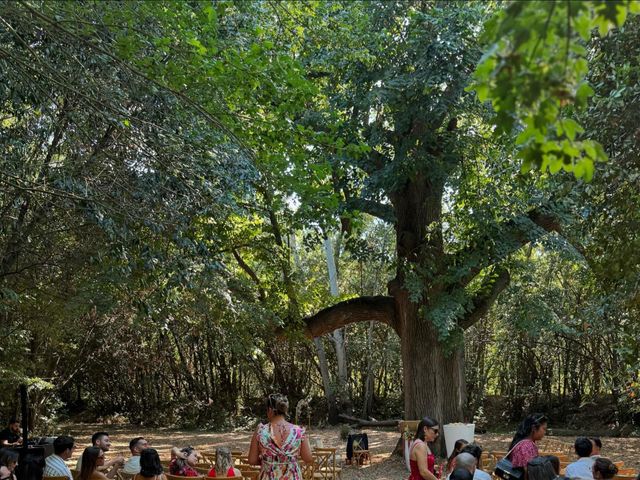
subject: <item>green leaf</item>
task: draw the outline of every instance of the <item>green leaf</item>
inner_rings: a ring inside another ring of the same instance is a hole
[[[586,11],[575,17],[573,23],[574,27],[579,34],[582,40],[586,42],[590,40],[591,36],[591,31],[594,26],[589,18],[588,11]]]
[[[580,104],[584,105],[591,96],[593,96],[594,92],[593,88],[585,81],[580,84],[577,89],[576,94],[576,101]]]
[[[592,181],[595,168],[594,167],[594,162],[589,158],[584,157],[580,163],[583,166],[584,170],[584,179],[587,183]]]
[[[584,131],[583,127],[578,124],[575,120],[571,119],[564,119],[560,122],[564,131],[569,140],[574,141],[577,133],[583,133]]]

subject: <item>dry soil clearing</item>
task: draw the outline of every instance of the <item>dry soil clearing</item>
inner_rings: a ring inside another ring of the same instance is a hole
[[[128,456],[128,441],[135,436],[144,436],[160,453],[162,458],[168,458],[169,450],[172,446],[194,446],[204,451],[214,450],[218,446],[228,446],[233,449],[247,451],[251,432],[247,431],[236,431],[224,433],[162,429],[151,429],[127,425],[75,424],[63,426],[59,433],[67,433],[74,436],[78,445],[77,455],[90,443],[90,437],[93,432],[100,430],[108,430],[113,445],[111,450]],[[392,480],[406,479],[408,474],[400,457],[391,455],[400,435],[397,431],[364,429],[369,439],[369,448],[372,453],[372,463],[363,467],[347,466],[343,469],[343,480],[366,479]],[[603,438],[603,455],[616,461],[623,460],[626,467],[639,469],[640,465],[640,438]],[[328,428],[309,431],[312,442],[321,439],[324,447],[336,447],[344,458],[345,441],[340,440],[339,428]],[[573,456],[573,447],[574,437],[547,436],[541,443],[543,451],[561,451]],[[510,440],[510,435],[498,434],[476,435],[476,441],[486,450],[506,450]]]

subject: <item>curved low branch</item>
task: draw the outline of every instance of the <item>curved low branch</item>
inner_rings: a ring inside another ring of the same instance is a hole
[[[324,309],[312,316],[305,319],[306,327],[306,335],[312,338],[328,333],[352,323],[371,321],[376,321],[385,323],[393,328],[398,332],[395,316],[395,305],[392,297],[382,296],[365,296],[344,301]]]
[[[493,275],[488,276],[483,282],[480,292],[476,298],[474,298],[472,308],[459,323],[460,327],[466,330],[483,317],[487,312],[498,296],[510,283],[510,275],[508,271],[500,269],[497,273],[497,276]]]

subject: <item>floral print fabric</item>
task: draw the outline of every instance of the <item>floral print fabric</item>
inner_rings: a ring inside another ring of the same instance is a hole
[[[261,453],[261,470],[259,480],[302,480],[302,476],[298,461],[298,454],[304,435],[305,430],[296,425],[291,425],[289,434],[280,447],[273,438],[271,433],[270,424],[260,424],[257,431],[257,435]]]

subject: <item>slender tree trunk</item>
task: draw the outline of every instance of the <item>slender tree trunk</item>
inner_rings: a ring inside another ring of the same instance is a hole
[[[363,400],[362,417],[366,419],[371,414],[373,405],[374,376],[373,373],[373,357],[372,346],[374,322],[369,322],[369,325],[367,339],[367,363],[365,385],[365,390]]]
[[[319,361],[319,366],[324,388],[325,395],[328,405],[328,420],[330,424],[334,425],[338,423],[338,413],[335,396],[330,378],[328,364],[323,344],[321,338],[317,337],[313,340],[315,345]]]
[[[337,385],[338,389],[338,393],[342,405],[350,405],[350,398],[348,390],[348,381],[347,356],[345,342],[345,329],[341,328],[332,332],[332,339],[336,353],[336,358],[338,370],[338,380]],[[335,255],[330,237],[328,235],[323,242],[328,270],[329,280],[331,295],[335,297],[339,297],[339,290]]]

